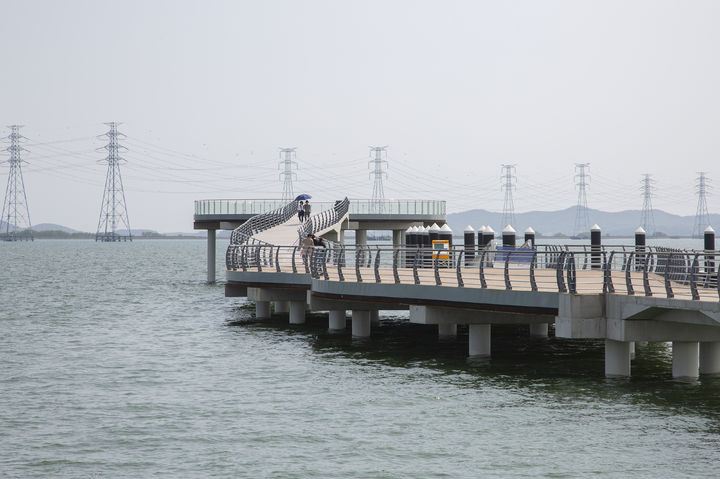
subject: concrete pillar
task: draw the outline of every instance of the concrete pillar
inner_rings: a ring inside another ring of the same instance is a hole
[[[211,284],[215,283],[216,279],[216,270],[215,266],[216,262],[216,229],[209,229],[207,232],[207,282]]]
[[[491,354],[491,324],[469,324],[469,356],[474,357],[489,357]]]
[[[305,317],[306,301],[290,301],[290,305],[289,324],[305,324]]]
[[[367,230],[356,230],[356,235],[355,244],[358,245],[366,245],[367,243]]]
[[[329,330],[344,330],[346,327],[346,314],[345,310],[331,310],[329,313]]]
[[[548,337],[548,331],[549,327],[548,323],[540,323],[538,324],[530,324],[529,327],[530,336],[539,337]]]
[[[699,374],[720,374],[720,342],[699,342]]]
[[[602,265],[601,240],[602,233],[601,232],[601,228],[596,224],[594,224],[591,229],[590,233],[591,241],[591,269],[601,269]]]
[[[287,301],[274,301],[274,312],[277,313],[288,313],[289,309],[289,306]]]
[[[268,319],[271,317],[270,310],[270,301],[256,301],[256,319]]]
[[[630,357],[631,351],[631,343],[627,341],[617,341],[605,339],[605,373],[606,377],[629,377],[631,372],[631,361]]]
[[[630,341],[630,356],[631,360],[635,360],[636,356],[636,344],[633,340],[631,343]]]
[[[438,334],[440,338],[444,338],[455,337],[457,336],[457,324],[445,323],[439,323],[438,326]]]
[[[403,246],[404,236],[405,230],[399,229],[397,229],[392,231],[393,235],[393,247],[395,248],[399,248]]]
[[[672,376],[675,378],[697,378],[699,371],[699,342],[672,341]]]
[[[370,318],[372,326],[373,325],[379,325],[380,321],[379,320],[379,311],[377,310],[372,310],[368,313],[370,313]]]
[[[352,337],[370,337],[371,327],[370,311],[352,310]]]

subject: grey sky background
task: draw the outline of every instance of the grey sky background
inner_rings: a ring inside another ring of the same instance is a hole
[[[105,175],[99,136],[108,130],[102,122],[121,121],[129,150],[122,170],[132,227],[185,232],[192,228],[193,200],[205,198],[276,198],[283,189],[277,171],[278,147],[297,147],[298,177],[294,191],[311,193],[316,200],[369,197],[373,191],[367,163],[369,145],[390,145],[386,198],[446,198],[449,212],[477,208],[501,211],[500,164],[517,163],[516,211],[563,209],[576,203],[573,162],[591,162],[588,206],[612,211],[641,208],[640,174],[651,173],[656,181],[655,208],[686,215],[694,215],[697,201],[694,185],[698,170],[719,181],[720,67],[720,2],[686,1],[450,1],[436,2],[406,1],[96,1],[3,1],[0,35],[2,70],[0,77],[0,121],[3,137],[10,132],[4,125],[23,124],[27,139],[24,172],[32,222],[55,222],[86,231],[95,231]],[[709,212],[719,212],[720,195],[709,196]],[[0,168],[3,192],[9,168]]]

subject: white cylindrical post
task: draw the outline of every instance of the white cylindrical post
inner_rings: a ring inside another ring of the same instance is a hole
[[[549,327],[548,323],[540,323],[538,324],[529,324],[529,330],[530,336],[539,337],[548,337],[548,331]]]
[[[630,342],[624,341],[617,341],[605,339],[605,373],[606,377],[629,377],[631,372],[631,349]]]
[[[469,356],[474,357],[489,357],[491,354],[491,325],[487,324],[469,324]]]
[[[331,310],[329,313],[329,330],[344,330],[346,327],[346,314],[345,310]]]
[[[356,230],[355,233],[356,234],[355,239],[355,244],[358,245],[366,245],[367,243],[367,230]]]
[[[271,317],[270,310],[270,301],[256,301],[256,319],[268,319]]]
[[[439,323],[438,326],[438,334],[440,338],[449,338],[457,336],[457,324],[447,323]]]
[[[699,371],[699,342],[672,341],[672,376],[675,378],[697,378]]]
[[[397,230],[393,230],[393,247],[395,248],[399,248],[403,246],[404,236],[405,230],[401,229],[395,229]]]
[[[289,309],[289,306],[287,301],[275,301],[274,304],[274,309],[275,313],[288,313]]]
[[[634,360],[636,356],[636,344],[633,340],[631,343],[630,341],[630,354],[631,360]]]
[[[352,337],[369,337],[371,332],[371,326],[370,311],[352,310]]]
[[[720,374],[720,342],[699,342],[699,374]]]
[[[216,262],[216,229],[209,229],[207,233],[207,282],[213,284],[216,280],[216,270],[215,266]]]
[[[290,305],[289,324],[305,324],[305,309],[306,305],[305,301],[290,301]]]

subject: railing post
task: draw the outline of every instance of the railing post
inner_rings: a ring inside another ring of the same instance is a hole
[[[279,255],[281,247],[279,245],[276,250],[275,257],[276,272],[281,272],[281,269],[279,261]]]
[[[296,253],[298,248],[299,247],[295,246],[293,248],[291,260],[292,269],[292,273],[297,273],[296,260]]]
[[[643,256],[641,264],[643,268],[643,284],[645,296],[652,296],[652,291],[650,286],[649,277],[649,263],[648,259],[652,253],[647,253],[643,252],[642,254]]]
[[[357,244],[356,249],[356,259],[355,264],[356,276],[357,282],[362,283],[362,278],[360,270],[360,259],[362,251],[363,251],[361,246]],[[363,262],[364,264],[364,259]]]
[[[441,279],[439,273],[438,264],[440,256],[439,251],[437,253],[433,252],[435,258],[433,258],[433,266],[436,285],[440,286],[441,285],[442,285]]]
[[[464,251],[465,250],[460,250],[457,257],[456,272],[458,287],[464,287],[464,282],[462,276],[462,259]]]
[[[674,294],[671,283],[670,272],[668,266],[666,266],[664,274],[664,281],[666,292],[667,298],[674,298]],[[666,258],[666,263],[667,265],[672,264],[673,260],[673,256],[672,252],[668,252]]]
[[[242,245],[241,248],[241,253],[240,262],[242,271],[245,272],[247,271],[247,245]]]
[[[629,295],[634,295],[634,290],[632,282],[631,273],[631,269],[632,261],[634,256],[634,252],[631,252],[626,263],[625,274],[627,293]]]
[[[380,272],[379,274],[380,256],[381,250],[378,248],[375,259],[374,270],[375,279],[376,283],[381,283]]]
[[[338,260],[337,264],[337,268],[339,279],[339,281],[343,282],[344,280],[344,276],[342,270],[343,262],[342,260]],[[344,246],[342,245],[340,246],[341,250],[341,259],[344,259]]]
[[[697,286],[697,279],[699,268],[699,254],[696,254],[693,259],[690,274],[690,287],[693,300],[699,300],[700,298]]]
[[[479,277],[481,284],[481,288],[487,288],[487,284],[484,272],[484,266],[485,256],[487,252],[487,250],[483,250],[480,258],[479,267]]]
[[[566,253],[565,251],[561,251],[558,258],[558,263],[556,271],[556,280],[559,293],[566,293],[567,291],[566,284],[565,286],[564,271],[565,257]]]
[[[413,274],[414,284],[419,286],[420,282],[418,270],[418,263],[420,259],[420,248],[417,248],[417,249],[414,260],[413,267]]]
[[[512,287],[509,275],[509,265],[510,259],[512,252],[508,250],[505,258],[504,267],[504,278],[505,286],[506,290],[512,290]],[[513,234],[514,236],[514,231]]]
[[[537,258],[537,252],[535,249],[532,254],[532,257],[530,262],[529,273],[531,289],[533,292],[537,292],[538,288],[536,282],[535,274],[535,270]]]
[[[398,264],[399,248],[393,250],[393,273],[394,283],[399,285],[400,281],[398,270]]]
[[[577,294],[576,276],[575,257],[573,252],[570,252],[568,256],[567,267],[567,277],[569,293],[573,294]]]
[[[328,248],[323,248],[322,263],[323,272],[323,276],[326,281],[329,280],[329,274],[327,269],[327,265],[329,254],[330,252]]]

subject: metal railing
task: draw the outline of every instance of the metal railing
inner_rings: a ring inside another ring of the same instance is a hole
[[[256,215],[251,218],[233,231],[230,242],[231,246],[249,242],[253,235],[279,225],[285,222],[295,215],[297,211],[297,201],[291,201],[283,206],[267,213]]]
[[[400,215],[419,215],[444,216],[446,212],[446,202],[441,200],[387,199],[383,200],[363,199],[351,199],[349,206],[349,215],[381,215],[385,214]],[[282,207],[287,203],[277,199],[209,199],[207,200],[195,200],[194,205],[194,214],[199,216],[206,215],[254,215],[267,213]],[[335,206],[335,202],[312,202],[313,211],[319,212],[331,209]]]
[[[300,242],[310,234],[315,234],[332,226],[344,220],[348,214],[349,201],[347,197],[344,200],[336,202],[332,209],[326,210],[318,214],[312,215],[302,223],[298,230],[298,238]]]
[[[613,293],[617,294],[654,296],[692,300],[718,301],[720,297],[718,274],[720,266],[720,251],[696,251],[651,247],[638,250],[634,247],[604,247],[588,248],[569,246],[540,246],[536,249],[523,249],[498,251],[492,249],[468,250],[458,247],[440,252],[425,248],[333,244],[328,248],[250,244],[238,245],[231,270],[254,271],[270,271],[305,274],[317,279],[346,282],[370,282],[390,284],[431,285],[435,286],[582,294]]]

